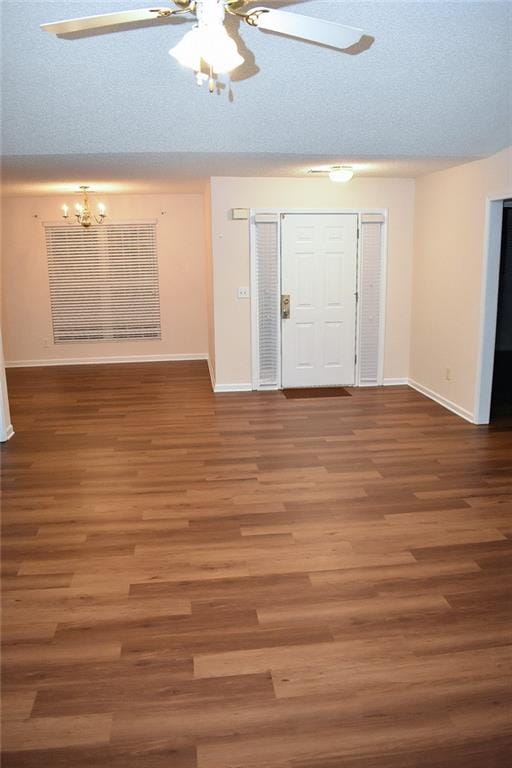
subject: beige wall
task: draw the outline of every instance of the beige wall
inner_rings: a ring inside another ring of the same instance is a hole
[[[251,380],[250,301],[236,298],[238,286],[249,286],[249,222],[229,220],[232,207],[302,209],[389,209],[387,297],[384,374],[387,379],[402,379],[408,376],[410,339],[409,332],[414,206],[414,180],[378,178],[370,179],[355,179],[346,185],[337,185],[325,179],[239,178],[212,178],[212,229],[214,268],[215,300],[214,304],[215,324],[216,381],[218,385],[248,384]]]
[[[43,221],[58,221],[63,197],[3,198],[2,259],[2,325],[6,362],[88,358],[138,356],[206,355],[207,348],[206,286],[204,224],[204,200],[201,194],[166,195],[102,196],[112,220],[156,219],[160,283],[162,339],[132,342],[53,345],[49,297],[49,287]]]
[[[446,399],[470,416],[474,414],[480,326],[486,197],[512,194],[512,147],[489,158],[418,178],[416,186],[415,226],[415,254],[413,274],[413,287],[410,379],[436,395]]]

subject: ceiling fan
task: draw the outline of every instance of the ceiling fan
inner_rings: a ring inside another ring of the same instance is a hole
[[[40,25],[43,30],[63,37],[95,30],[133,25],[138,22],[157,21],[185,14],[189,14],[196,24],[169,53],[183,65],[194,70],[199,85],[208,79],[210,92],[214,91],[214,75],[229,72],[241,65],[245,61],[238,51],[235,41],[229,35],[224,24],[226,13],[239,18],[252,27],[341,50],[347,49],[359,42],[363,35],[363,30],[333,22],[298,14],[265,7],[252,7],[252,0],[173,0],[174,8],[150,8],[98,15]],[[208,73],[202,71],[205,64]]]

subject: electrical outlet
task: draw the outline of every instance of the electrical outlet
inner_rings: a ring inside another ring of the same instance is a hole
[[[247,287],[239,287],[238,290],[238,299],[245,299],[249,298],[249,288]]]
[[[43,344],[44,348],[49,348],[49,339],[47,338],[43,338]]]
[[[445,375],[446,382],[447,381],[451,381],[451,376],[452,376],[450,368],[446,368]]]

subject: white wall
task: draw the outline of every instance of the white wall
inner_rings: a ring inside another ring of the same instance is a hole
[[[445,400],[468,418],[473,418],[475,411],[475,396],[480,334],[481,296],[484,268],[484,249],[486,202],[488,197],[506,196],[512,194],[512,147],[489,158],[417,178],[415,216],[415,251],[413,277],[410,378],[427,392]]]
[[[237,299],[237,287],[249,285],[250,265],[249,258],[249,226],[247,221],[231,221],[230,212],[233,207],[259,208],[320,209],[389,209],[387,295],[384,376],[389,379],[402,379],[408,377],[410,337],[409,333],[414,207],[414,180],[378,178],[368,179],[355,179],[345,185],[334,184],[327,179],[242,178],[216,177],[211,180],[212,198],[212,243],[214,267],[214,293],[216,381],[219,386],[251,383],[251,367],[250,301]]]
[[[144,219],[158,219],[157,230],[162,332],[161,340],[53,345],[47,262],[43,221],[58,221],[64,197],[4,198],[2,202],[3,217],[2,240],[2,323],[7,364],[17,362],[143,356],[206,356],[207,350],[206,286],[203,195],[198,194],[102,196],[112,221]]]

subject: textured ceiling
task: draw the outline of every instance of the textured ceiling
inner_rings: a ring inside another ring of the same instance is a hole
[[[40,31],[39,24],[72,17],[142,7],[145,0],[63,1],[2,0],[2,110],[6,184],[34,184],[54,168],[52,181],[68,179],[75,161],[75,173],[97,166],[96,177],[112,175],[129,182],[131,167],[136,180],[162,182],[163,173],[180,178],[196,179],[206,175],[296,175],[314,161],[359,160],[362,172],[372,175],[415,175],[429,169],[492,153],[511,143],[512,106],[511,69],[512,2],[350,2],[327,0],[273,3],[295,11],[360,27],[376,41],[359,55],[350,55],[242,26],[239,31],[248,65],[217,96],[197,87],[191,72],[180,67],[167,53],[190,25],[162,22],[156,26],[67,40]]]

